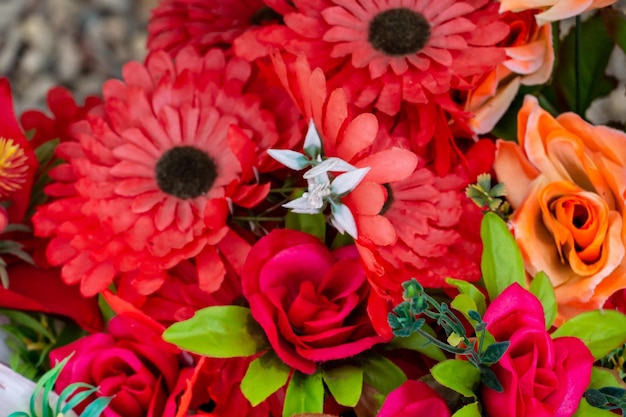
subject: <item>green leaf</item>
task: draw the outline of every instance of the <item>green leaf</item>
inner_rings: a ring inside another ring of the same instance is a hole
[[[542,270],[535,275],[529,286],[529,291],[538,298],[543,307],[546,326],[546,330],[550,329],[557,314],[557,307],[554,288],[547,275]]]
[[[362,366],[364,373],[364,382],[377,390],[382,394],[386,395],[404,383],[407,379],[405,373],[396,365],[390,360],[384,357],[376,355],[370,355],[365,360]]]
[[[587,346],[596,360],[600,359],[615,349],[626,343],[626,315],[613,310],[596,310],[582,313],[568,320],[552,333],[553,338],[568,336],[577,337]]]
[[[338,404],[348,407],[354,407],[360,399],[363,387],[363,369],[356,366],[348,365],[345,365],[323,370],[323,379],[330,392]]]
[[[604,74],[614,45],[599,13],[581,23],[580,49],[584,54],[580,62],[580,108],[583,115],[593,100],[608,94],[616,87],[616,82]],[[558,65],[554,72],[553,85],[558,103],[563,111],[576,109],[575,53],[576,49],[575,30],[571,30],[563,41],[559,50],[559,58]]]
[[[457,288],[461,294],[464,294],[470,297],[474,302],[476,306],[475,310],[479,312],[483,316],[486,309],[486,299],[483,293],[474,285],[468,282],[452,278],[446,278],[446,283],[453,286]]]
[[[244,395],[249,401],[255,407],[279,389],[285,385],[291,372],[291,368],[284,363],[274,352],[268,352],[251,362],[241,383],[241,390]]]
[[[49,340],[53,341],[55,338],[53,334],[37,320],[28,314],[20,311],[8,310],[0,309],[0,314],[4,315],[17,324],[24,326],[45,337]]]
[[[295,414],[310,413],[322,413],[324,401],[324,387],[322,381],[322,377],[320,373],[316,373],[312,375],[306,375],[300,372],[295,371],[287,387],[286,392],[283,409],[283,417],[291,417]]]
[[[472,397],[476,398],[475,391],[480,381],[480,371],[470,363],[464,360],[450,359],[436,364],[431,370],[432,375],[440,384],[457,392],[467,397]]]
[[[429,342],[424,336],[416,332],[415,332],[406,337],[395,337],[386,347],[393,349],[396,348],[412,350],[423,354],[438,361],[446,360],[446,356],[440,348],[434,344]],[[424,331],[434,336],[435,336],[434,330],[425,324],[420,328]]]
[[[626,15],[622,11],[615,8],[609,7],[601,10],[601,15],[608,32],[608,33],[615,43],[626,53]]]
[[[452,301],[450,305],[451,307],[460,312],[470,321],[469,311],[477,311],[478,309],[475,302],[469,295],[463,294],[458,294]]]
[[[464,406],[455,412],[452,416],[453,417],[480,417],[482,416],[478,402],[474,402]]]
[[[490,300],[493,300],[512,283],[517,283],[526,289],[526,278],[524,266],[521,254],[513,236],[508,229],[507,225],[499,216],[490,212],[485,214],[481,223],[481,228],[480,232],[483,245],[483,252],[481,262],[481,267],[484,283],[488,293]]]
[[[286,216],[285,221],[285,228],[301,231],[310,234],[319,238],[323,243],[325,239],[326,229],[326,221],[324,213],[314,214],[308,214],[294,213],[293,211],[289,211]]]
[[[576,411],[571,417],[614,417],[617,415],[607,410],[603,410],[590,405],[585,398],[582,398]]]
[[[250,313],[250,309],[238,306],[215,306],[199,310],[188,320],[176,323],[169,327],[163,334],[163,339],[178,346],[184,350],[211,357],[219,358],[240,357],[249,356],[268,347],[262,328],[255,322]]]
[[[99,417],[109,404],[113,397],[99,397],[89,404],[81,414],[80,417]]]
[[[623,383],[619,378],[616,371],[613,371],[605,368],[594,366],[592,370],[591,380],[588,388],[599,389],[605,387],[617,387],[622,388],[624,387]]]
[[[510,344],[510,341],[501,341],[488,345],[482,357],[482,361],[487,364],[493,364],[499,361],[506,352]]]
[[[86,383],[81,383],[79,382],[68,385],[60,394],[56,405],[55,416],[56,416],[60,413],[65,414],[67,413],[87,398],[92,394],[98,391],[98,388]],[[73,395],[76,391],[81,388],[85,388],[86,389]],[[73,396],[69,402],[68,399],[72,396]]]
[[[99,293],[98,296],[98,305],[103,318],[105,323],[108,323],[116,314],[109,304],[108,303],[102,294],[103,293]]]

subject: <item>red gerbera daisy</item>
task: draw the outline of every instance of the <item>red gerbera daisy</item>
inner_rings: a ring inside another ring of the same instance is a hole
[[[59,144],[58,153],[70,162],[64,177],[73,180],[77,195],[59,199],[41,208],[33,218],[37,234],[52,237],[46,254],[53,265],[62,265],[63,279],[70,284],[80,282],[83,295],[92,295],[106,288],[119,273],[127,273],[139,293],[144,295],[157,290],[165,278],[164,271],[185,259],[195,258],[201,288],[210,291],[217,289],[225,272],[222,257],[241,256],[238,247],[218,247],[223,238],[232,233],[226,223],[230,203],[252,208],[265,197],[269,187],[247,182],[254,178],[253,167],[248,162],[255,145],[242,128],[259,136],[276,135],[270,128],[274,125],[256,121],[266,118],[256,101],[241,92],[242,81],[249,75],[249,65],[238,58],[228,61],[220,50],[211,50],[202,58],[191,47],[182,50],[173,61],[164,51],[148,56],[145,66],[137,63],[126,64],[123,73],[125,82],[113,80],[107,82],[103,90],[105,102],[102,111],[89,113],[87,120],[74,126],[77,141]]]
[[[162,0],[158,6],[153,9],[151,18],[148,25],[148,47],[149,51],[164,50],[173,56],[186,46],[192,45],[203,53],[214,47],[228,47],[236,38],[247,30],[264,22],[280,19],[280,15],[264,4],[263,0]]]
[[[283,48],[292,53],[305,53],[313,67],[320,67],[328,74],[330,84],[343,86],[358,106],[364,107],[374,103],[378,109],[390,114],[398,112],[402,101],[425,103],[430,101],[432,95],[447,93],[450,89],[467,87],[465,77],[489,71],[505,59],[504,50],[494,46],[508,34],[508,26],[498,20],[498,1],[490,0],[461,1],[457,0],[363,0],[322,0],[313,2],[294,2],[295,12],[284,14],[285,27],[273,25],[260,29],[258,40]]]

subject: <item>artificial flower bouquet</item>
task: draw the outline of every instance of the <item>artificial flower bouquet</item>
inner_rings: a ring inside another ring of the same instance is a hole
[[[72,412],[87,417],[281,416],[600,417],[626,413],[626,292],[626,134],[619,120],[597,127],[584,118],[590,105],[616,88],[616,80],[605,73],[611,55],[626,51],[626,17],[612,0],[162,0],[151,15],[146,61],[125,64],[122,79],[107,80],[100,95],[79,103],[61,86],[48,91],[49,113],[34,110],[14,115],[9,80],[0,78],[1,304],[12,368],[39,383],[29,410],[3,410],[15,417],[58,416]],[[569,32],[559,21],[574,18]],[[62,400],[48,403],[51,390]]]

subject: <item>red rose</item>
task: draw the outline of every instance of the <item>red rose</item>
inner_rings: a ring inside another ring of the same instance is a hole
[[[179,368],[179,349],[161,340],[162,327],[144,316],[130,313],[115,316],[109,323],[108,333],[98,333],[87,336],[72,343],[52,351],[50,357],[52,365],[75,352],[61,373],[55,387],[59,392],[72,383],[83,382],[99,387],[98,396],[115,396],[103,414],[104,417],[143,417],[148,416],[173,417],[176,413],[176,397],[184,390],[186,378],[191,375],[193,368]]]
[[[242,278],[244,296],[248,299],[253,317],[263,328],[274,350],[286,364],[304,373],[311,374],[316,370],[316,362],[341,359],[357,354],[384,340],[374,332],[366,311],[369,287],[354,246],[343,247],[332,252],[316,237],[293,230],[274,230],[253,246],[245,263]]]
[[[381,409],[376,417],[392,417],[415,416],[442,417],[449,417],[451,413],[445,402],[436,391],[421,381],[408,380],[388,395]]]
[[[563,337],[552,339],[546,330],[543,309],[538,299],[517,284],[513,284],[500,294],[489,307],[484,316],[487,327],[497,341],[510,340],[510,346],[500,361],[491,367],[505,390],[501,394],[484,386],[482,393],[482,402],[487,416],[498,417],[568,417],[574,414],[585,390],[589,383],[594,359],[590,352],[580,339],[572,337]]]

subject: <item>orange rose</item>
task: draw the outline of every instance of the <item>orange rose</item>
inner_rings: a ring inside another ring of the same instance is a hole
[[[515,97],[521,85],[537,85],[547,82],[551,74],[554,62],[554,52],[552,42],[552,29],[550,25],[538,26],[535,17],[537,10],[530,10],[519,13],[505,13],[500,19],[510,27],[509,35],[497,45],[505,48],[507,58],[482,80],[478,86],[469,93],[465,105],[465,109],[475,114],[470,121],[470,125],[475,133],[482,134],[490,132],[506,111]]]
[[[608,6],[616,2],[618,0],[500,0],[501,4],[500,9],[500,13],[508,11],[519,11],[538,8],[546,10],[536,16],[538,23],[541,25],[575,16],[587,11]]]
[[[626,288],[626,270],[625,253],[626,231],[623,220],[626,207],[626,134],[603,126],[592,126],[573,113],[566,113],[555,118],[541,108],[535,97],[527,96],[518,116],[518,133],[519,145],[509,142],[499,141],[494,168],[499,180],[505,183],[509,202],[515,211],[511,219],[516,240],[521,250],[527,272],[532,276],[542,270],[548,275],[555,288],[560,321],[583,311],[600,308],[615,291]]]

